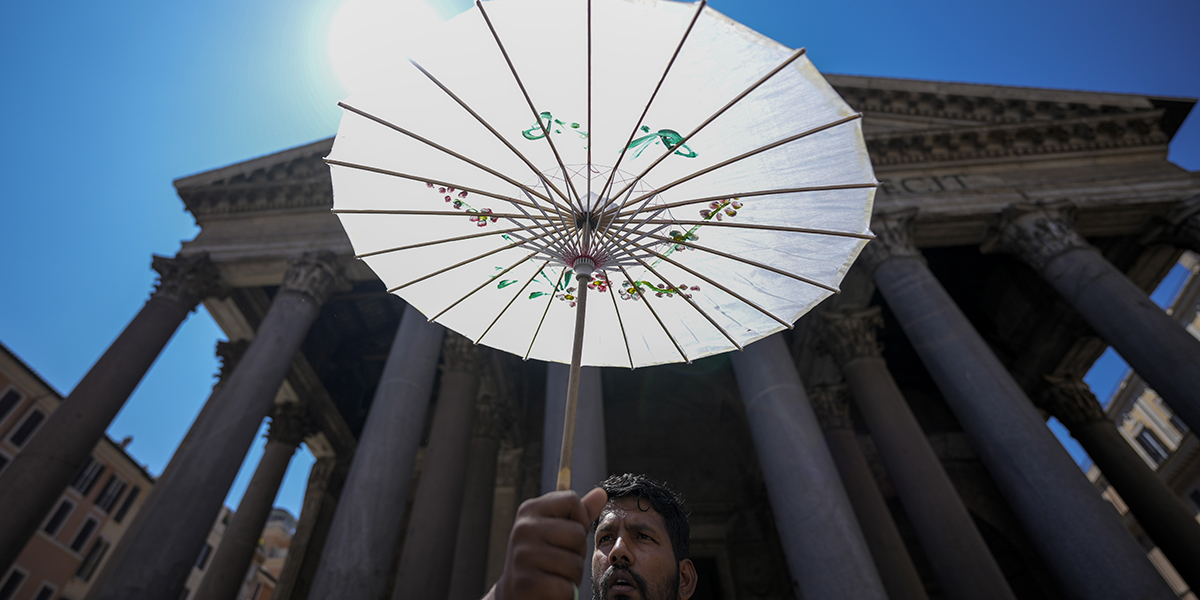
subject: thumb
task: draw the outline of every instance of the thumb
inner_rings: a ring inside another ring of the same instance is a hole
[[[597,519],[607,502],[607,495],[603,488],[595,488],[581,499],[586,511],[589,525]]]

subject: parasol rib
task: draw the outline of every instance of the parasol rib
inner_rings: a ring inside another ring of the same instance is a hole
[[[867,234],[830,230],[749,223],[740,223],[720,221],[696,220],[675,220],[651,219],[643,222],[647,224],[664,224],[695,225],[738,228],[795,233],[811,234],[871,240],[876,238],[871,234]]]
[[[473,342],[477,346],[481,341],[513,303],[519,298],[532,282],[536,280],[537,277],[551,261],[547,260],[534,273],[517,292],[513,297],[493,320],[481,335]]]
[[[549,309],[555,297],[555,293],[561,284],[564,276],[568,269],[565,266],[560,273],[560,275],[548,299],[546,307],[533,336],[523,360],[528,360],[530,353],[546,317]]]
[[[650,196],[667,190],[708,173],[772,149],[829,129],[862,118],[861,112],[849,116],[770,143],[727,160],[697,171],[659,188],[653,192],[631,200],[627,200],[625,205],[638,202]]]
[[[545,226],[542,222],[536,220],[526,211],[521,207],[516,207],[529,219],[545,233],[549,243],[553,243],[560,254],[565,255],[566,249],[564,237],[562,229],[556,229],[552,231]],[[529,229],[517,221],[511,220],[510,221],[529,232]],[[552,222],[544,211],[541,211],[548,222]]]
[[[641,287],[636,284],[634,278],[626,271],[625,266],[618,266],[625,277],[632,285],[635,290],[669,339],[686,362],[690,364],[691,360],[683,350],[675,338],[665,326],[657,313],[650,304]]]
[[[676,144],[669,146],[666,152],[653,162],[629,183],[627,184],[625,189],[615,195],[615,197],[621,196],[625,190],[634,185],[659,164],[673,153],[676,148],[685,144],[704,128],[762,84],[796,60],[805,54],[806,50],[802,47],[780,64],[762,77],[704,121]]]
[[[452,242],[461,241],[494,235],[501,235],[521,231],[522,227],[517,228],[493,230],[451,238],[437,240],[384,249],[355,255],[355,259],[360,259],[389,253],[424,247]]]
[[[880,184],[876,183],[860,183],[858,184],[842,184],[822,186],[814,186],[794,188],[786,188],[732,193],[723,195],[677,201],[656,206],[653,208],[664,208],[668,209],[729,199],[737,199],[757,196],[780,195],[798,193],[832,191],[858,189],[878,188]],[[626,216],[647,210],[643,208],[636,211],[629,211],[618,213],[616,217]]]
[[[531,217],[518,213],[477,213],[458,211],[413,210],[405,209],[365,209],[343,208],[335,208],[330,211],[336,214],[362,214],[395,215],[440,216],[456,216],[463,217],[482,216],[510,219],[527,219],[538,222],[538,217]]]
[[[525,262],[533,258],[537,253],[530,253],[530,254],[515,262],[511,265],[500,272],[492,276],[475,288],[438,313],[428,319],[432,322],[439,317],[494,281]]]
[[[578,196],[578,192],[574,187],[566,168],[551,138],[549,127],[543,123],[540,115],[532,101],[489,17],[480,0],[476,0],[476,4],[500,50],[536,121],[543,132],[544,136],[550,147],[561,170],[568,189],[575,197],[580,206],[580,212],[584,212],[583,206]]]
[[[540,171],[514,146],[501,134],[446,86],[414,60],[409,58],[409,62],[465,110],[490,132],[510,150],[536,174],[540,175]],[[565,199],[566,195],[550,183],[550,187],[560,197]],[[560,208],[565,208],[550,197],[549,202]]]
[[[343,102],[337,104],[343,108],[394,130],[464,162],[491,175],[495,176],[516,187],[524,190],[548,202],[553,202],[550,198],[546,197],[511,178],[481,163],[405,129],[386,120],[366,112]]]
[[[657,235],[650,235],[650,237],[674,244],[700,250],[739,262],[753,266],[795,279],[808,284],[825,289],[834,293],[840,293],[839,289],[802,276],[798,275],[761,263],[717,250]]]
[[[700,307],[682,290],[676,286],[642,259],[637,259],[639,263],[657,277],[662,280],[667,287],[676,290],[678,296],[686,301],[694,308],[740,351],[744,349],[735,339],[705,311]]]
[[[611,281],[605,273],[605,277],[608,282],[608,289],[610,297],[613,303],[614,308],[627,352],[630,364],[630,368],[635,369],[627,334],[623,325],[623,321],[613,288]]]
[[[489,251],[485,253],[444,268],[416,279],[392,288],[388,289],[388,293],[392,293],[399,290],[441,274],[495,254],[502,251],[507,250],[525,244],[526,242],[520,241]]]
[[[449,182],[424,178],[413,175],[390,170],[327,158],[323,161],[330,165],[339,166],[401,178],[428,184],[432,183],[439,186],[452,187],[458,190],[480,195],[511,203],[534,207],[537,203],[531,204],[515,198],[464,186]]]
[[[604,186],[601,190],[600,197],[604,196],[611,187],[618,169],[625,155],[641,127],[648,112],[681,50],[699,17],[706,6],[707,0],[700,0],[697,9],[683,35],[656,86],[645,106],[642,114],[621,151],[615,164],[612,169]],[[605,203],[605,208],[610,204]]]

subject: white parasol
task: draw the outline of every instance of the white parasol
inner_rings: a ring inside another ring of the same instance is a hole
[[[497,0],[477,7],[443,24],[433,44],[413,54],[412,69],[387,76],[387,89],[355,95],[341,104],[346,111],[331,154],[335,208],[355,248],[389,288],[422,313],[474,341],[527,358],[572,363],[559,490],[567,486],[579,366],[640,367],[695,359],[736,349],[787,327],[834,291],[868,239],[875,180],[861,132],[861,120],[814,69],[802,50],[793,51],[700,4],[646,0]]]

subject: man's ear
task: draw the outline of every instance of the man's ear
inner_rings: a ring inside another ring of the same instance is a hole
[[[694,594],[697,584],[698,577],[693,562],[689,559],[685,559],[679,562],[680,581],[679,582],[679,596],[678,600],[688,600]]]

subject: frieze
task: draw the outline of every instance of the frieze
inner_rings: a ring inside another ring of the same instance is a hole
[[[1055,417],[1070,429],[1094,422],[1103,422],[1107,420],[1103,409],[1087,384],[1077,377],[1064,377],[1044,376],[1049,385],[1043,393],[1037,397],[1037,404]]]
[[[827,431],[838,429],[853,429],[853,424],[850,416],[849,407],[848,388],[843,384],[817,386],[807,392],[808,398],[822,430]]]
[[[877,357],[881,356],[882,346],[877,340],[876,330],[884,325],[880,307],[876,306],[865,309],[853,311],[821,312],[822,321],[818,327],[819,345],[832,356],[840,367],[856,359]]]
[[[866,245],[859,258],[859,262],[870,274],[883,262],[889,259],[899,257],[923,259],[914,242],[914,221],[919,209],[915,207],[894,212],[873,215],[871,228],[876,237]]]
[[[341,268],[333,254],[329,252],[308,252],[290,260],[288,269],[285,274],[281,289],[308,294],[320,304],[324,303],[335,289],[348,287],[348,283],[344,280]]]
[[[966,174],[956,174],[952,175],[932,175],[914,176],[899,178],[880,178],[880,192],[885,195],[892,196],[915,194],[924,194],[948,191],[961,191],[975,188]]]
[[[1058,201],[1050,203],[1020,204],[1010,205],[1001,213],[998,224],[992,229],[980,248],[985,253],[999,251],[1007,252],[1016,256],[1039,272],[1054,258],[1070,250],[1091,247],[1073,226],[1075,206],[1067,201]]]
[[[190,311],[195,309],[200,301],[208,297],[222,297],[228,293],[228,289],[221,280],[218,267],[210,260],[208,255],[204,253],[199,255],[168,257],[156,255],[152,257],[152,268],[160,275],[151,298],[164,298]]]

